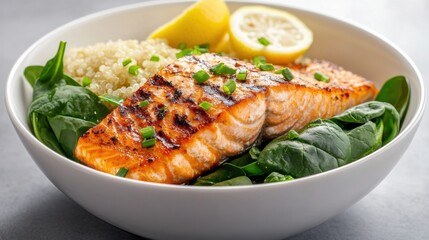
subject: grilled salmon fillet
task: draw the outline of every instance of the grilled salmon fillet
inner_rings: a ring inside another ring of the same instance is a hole
[[[373,83],[327,61],[311,60],[307,65],[295,64],[289,66],[295,78],[289,82],[280,74],[269,71],[261,71],[250,63],[227,57],[223,57],[213,54],[184,57],[167,66],[156,74],[120,106],[115,109],[102,121],[83,135],[78,141],[75,154],[80,161],[88,166],[115,175],[122,166],[129,170],[126,177],[145,181],[164,183],[183,184],[218,165],[227,158],[241,153],[253,145],[260,138],[269,140],[293,129],[298,130],[309,122],[318,118],[328,118],[342,112],[350,107],[371,99],[376,95],[377,90]],[[247,78],[244,82],[237,80],[235,75],[213,75],[209,70],[220,62],[239,71],[247,70]],[[156,134],[156,145],[149,148],[142,147],[142,137],[138,130],[148,126],[154,126]],[[209,80],[199,85],[193,78],[193,73],[203,69],[210,74]],[[224,93],[223,86],[229,79],[235,79],[237,89],[230,95]],[[317,71],[330,77],[329,83],[315,80],[313,75]],[[212,107],[206,111],[198,105],[204,101],[211,103]],[[139,103],[144,100],[151,102],[145,107],[140,107]]]

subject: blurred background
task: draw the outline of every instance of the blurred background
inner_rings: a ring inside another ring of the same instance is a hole
[[[0,1],[0,168],[0,239],[140,239],[140,238],[115,227],[91,215],[69,199],[56,188],[49,181],[37,167],[21,144],[6,113],[4,101],[4,90],[7,77],[14,63],[23,52],[38,39],[54,29],[77,18],[99,11],[122,5],[140,2],[136,0],[110,0],[96,1],[74,0],[65,1],[49,0],[27,1]],[[340,215],[312,229],[290,238],[294,240],[313,239],[428,239],[429,233],[429,162],[429,121],[427,111],[411,145],[399,163],[385,180],[370,194]],[[346,19],[366,27],[380,34],[402,49],[419,67],[428,88],[429,64],[429,0],[380,0],[376,1],[366,0],[357,1],[345,0],[305,0],[295,1],[278,1]]]

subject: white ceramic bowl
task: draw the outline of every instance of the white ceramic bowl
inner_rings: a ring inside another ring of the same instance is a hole
[[[34,160],[49,179],[64,193],[94,215],[116,226],[142,236],[159,239],[200,239],[204,238],[221,239],[274,239],[283,238],[310,228],[336,215],[366,195],[388,174],[408,147],[422,117],[425,100],[422,78],[415,66],[405,54],[384,39],[363,28],[338,19],[306,10],[277,5],[276,7],[290,11],[302,19],[314,31],[315,41],[307,56],[327,59],[376,82],[378,86],[391,76],[402,74],[408,77],[412,92],[410,108],[402,130],[398,137],[378,151],[356,162],[334,170],[289,182],[263,185],[231,187],[206,187],[178,186],[135,181],[105,174],[78,164],[57,154],[40,143],[32,134],[27,123],[27,110],[31,97],[31,88],[21,76],[26,65],[43,64],[55,53],[59,40],[66,40],[71,47],[118,39],[145,39],[149,32],[183,10],[191,2],[163,1],[154,1],[114,9],[91,15],[62,26],[36,42],[21,56],[11,71],[6,88],[6,101],[8,113],[23,143]],[[228,2],[232,10],[247,3],[243,1]]]

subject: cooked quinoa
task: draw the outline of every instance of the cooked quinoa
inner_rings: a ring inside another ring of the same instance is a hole
[[[91,84],[87,87],[98,95],[108,94],[117,96],[122,98],[126,98],[130,96],[153,75],[165,66],[177,59],[175,54],[180,50],[169,47],[166,41],[159,39],[145,40],[147,41],[125,40],[110,41],[106,43],[98,43],[91,46],[68,49],[65,54],[64,61],[64,72],[72,77],[80,83],[84,77],[91,79]],[[129,68],[136,65],[140,67],[137,71],[137,75],[134,75],[129,72]],[[150,61],[151,57],[155,55],[159,57],[159,61]],[[132,60],[129,64],[123,67],[123,62],[128,59]]]

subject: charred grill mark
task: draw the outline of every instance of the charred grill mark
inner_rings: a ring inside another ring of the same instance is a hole
[[[241,83],[240,85],[256,93],[261,92],[263,92],[267,90],[268,89],[264,86],[256,85],[255,84]]]
[[[280,77],[280,75],[278,76],[274,75],[270,73],[266,73],[260,72],[262,79],[263,77],[265,81],[266,80],[282,83],[288,82],[285,79]]]
[[[210,69],[212,66],[206,61],[205,61],[201,58],[197,58],[196,56],[192,55],[193,56],[189,56],[189,60],[193,61],[194,62],[198,65],[201,65],[208,69]]]
[[[115,146],[118,142],[118,138],[115,136],[111,137],[110,139]]]
[[[186,115],[183,115],[175,114],[174,119],[174,125],[179,128],[183,131],[187,133],[187,135],[190,135],[196,132],[197,130],[196,128],[191,125],[189,123]]]
[[[142,119],[149,119],[149,113],[146,108],[142,108],[134,105],[135,106],[129,106],[129,111],[127,111],[131,113],[136,117]]]
[[[180,90],[176,89],[175,88],[173,95],[170,99],[171,102],[174,103],[178,103],[181,96],[182,96],[182,92]]]
[[[125,106],[121,105],[118,107],[119,115],[120,113],[121,117],[123,117],[127,116],[129,112],[129,108]]]
[[[132,96],[139,96],[141,100],[142,99],[143,100],[148,99],[150,98],[152,94],[149,92],[143,91],[145,90],[141,88]]]
[[[163,77],[157,74],[155,74],[150,80],[150,84],[156,86],[167,86],[171,87],[173,86],[171,82],[168,81]]]
[[[156,135],[156,138],[161,141],[164,146],[169,149],[175,149],[180,148],[180,145],[175,143],[170,137],[169,137],[161,130],[162,131],[158,131]]]
[[[200,124],[201,125],[205,125],[205,124],[213,122],[215,119],[209,116],[206,111],[205,111],[198,106],[194,105],[193,105],[189,107],[191,108],[191,110],[195,113],[194,120],[198,121]]]
[[[160,104],[158,105],[157,105],[155,109],[156,111],[156,115],[158,120],[162,120],[165,116],[167,112],[167,108],[164,104]]]
[[[222,91],[220,90],[218,86],[214,86],[206,84],[202,84],[201,86],[206,93],[216,98],[220,101],[225,105],[229,107],[233,106],[236,102],[232,97],[226,94]]]

